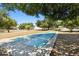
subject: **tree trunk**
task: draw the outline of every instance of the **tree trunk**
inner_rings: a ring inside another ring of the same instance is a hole
[[[8,30],[8,34],[10,32],[9,28]]]
[[[72,32],[72,29],[70,29],[70,32]]]
[[[48,31],[50,28],[51,27],[48,27]]]

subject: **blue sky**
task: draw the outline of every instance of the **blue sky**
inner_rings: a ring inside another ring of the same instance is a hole
[[[9,14],[11,18],[16,20],[18,24],[25,23],[29,23],[27,22],[31,23],[34,23],[38,20],[43,20],[44,18],[44,16],[40,15],[40,17],[38,19],[37,17],[28,15],[18,10],[14,11],[16,12],[10,11]]]

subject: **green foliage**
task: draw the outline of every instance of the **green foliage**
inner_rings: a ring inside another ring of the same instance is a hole
[[[76,3],[71,3],[67,4],[67,3],[62,4],[61,2],[61,4],[59,3],[55,4],[57,3],[50,4],[46,3],[32,4],[33,3],[25,4],[27,3],[20,4],[22,3],[18,4],[17,3],[13,4],[2,4],[3,7],[8,10],[13,10],[13,11],[17,9],[22,11],[23,12],[29,15],[35,16],[39,16],[40,13],[41,15],[45,16],[46,19],[44,21],[40,21],[38,20],[36,24],[37,24],[38,27],[47,28],[49,29],[50,28],[54,26],[59,27],[57,26],[62,26],[66,27],[70,29],[72,29],[76,26],[79,26],[79,16],[78,18],[79,14],[79,4],[78,3],[74,4]],[[62,20],[64,22],[58,22],[58,20]],[[28,27],[29,29],[30,26],[25,27],[27,28]]]
[[[7,29],[9,33],[9,30],[17,25],[16,21],[11,19],[12,18],[7,17],[7,18],[4,17],[0,25],[0,28]]]
[[[39,19],[36,23],[37,26],[43,28],[48,28],[48,29],[52,27],[53,27],[53,21],[49,20],[50,19],[46,19],[41,21]]]
[[[73,28],[79,27],[79,19],[73,20],[75,19],[72,20],[68,19],[62,22],[64,23],[62,25],[65,27],[70,29],[71,32]]]
[[[8,11],[5,9],[0,9],[0,28],[5,29],[7,29],[9,33],[9,30],[13,27],[17,25],[16,21],[12,19],[8,16]]]
[[[63,19],[61,20],[66,19],[68,18],[71,19],[71,20],[76,18],[79,14],[79,4],[78,3],[74,4],[76,3],[72,4],[74,3],[65,4],[67,3],[61,4],[59,3],[55,4],[57,3],[50,4],[46,3],[32,4],[33,3],[28,4],[22,3],[24,4],[19,4],[15,3],[17,4],[2,4],[2,6],[9,10],[13,10],[17,9],[20,10],[25,13],[29,15],[35,16],[33,15],[39,16],[39,14],[41,14],[45,16],[46,17],[47,17],[51,18],[55,20],[58,20],[61,19],[59,20]]]
[[[15,26],[17,25],[16,21],[11,19],[12,18],[6,17],[8,18],[4,19],[4,28],[9,29],[10,29]]]
[[[19,25],[19,29],[26,29],[29,30],[34,28],[32,27],[34,27],[32,23],[24,23]]]
[[[66,27],[70,29],[72,32],[73,27],[74,29],[74,25],[73,21],[69,20],[67,22],[66,20],[65,27]]]
[[[78,15],[75,23],[77,26],[79,26],[79,17]]]
[[[38,20],[37,20],[36,24],[38,27],[42,27],[40,26],[42,21]]]
[[[3,28],[4,18],[6,18],[8,14],[8,12],[4,9],[0,9],[0,28]]]
[[[57,29],[59,26],[63,26],[63,21],[61,20],[58,20],[54,21],[54,25]]]
[[[43,20],[41,23],[40,27],[44,28],[48,28],[48,21],[47,20]]]

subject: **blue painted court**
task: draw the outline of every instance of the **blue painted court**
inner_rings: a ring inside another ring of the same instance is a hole
[[[56,36],[57,34],[52,32],[40,33],[39,34],[31,34],[31,35],[26,35],[21,37],[17,37],[17,38],[13,39],[13,41],[4,43],[2,45],[0,45],[0,47],[2,47],[2,48],[8,48],[8,49],[11,49],[12,50],[11,53],[12,53],[12,55],[15,55],[15,56],[20,56],[20,55],[27,55],[27,56],[31,54],[34,52],[35,53],[35,50],[37,54],[39,53],[37,52],[41,48],[45,47],[46,45],[48,45],[48,44],[50,41],[54,41],[56,39]],[[42,55],[43,53],[39,54]],[[52,44],[54,43],[52,42]],[[52,45],[51,46],[52,47]],[[20,52],[22,52],[20,53]],[[29,53],[31,53],[29,54]],[[49,47],[49,46],[48,46]],[[37,49],[38,48],[38,49]],[[45,49],[44,49],[45,50]],[[41,50],[42,51],[42,50]],[[23,52],[23,53],[22,53]],[[46,52],[45,52],[46,53]],[[34,54],[33,54],[34,55]],[[36,54],[35,55],[36,55]]]

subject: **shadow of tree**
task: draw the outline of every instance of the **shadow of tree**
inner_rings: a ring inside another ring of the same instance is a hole
[[[53,56],[61,56],[59,55],[63,56],[61,55],[70,56],[79,56],[79,34],[58,34],[57,40],[56,41],[54,45],[54,47],[51,52],[50,55]]]

